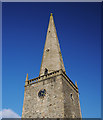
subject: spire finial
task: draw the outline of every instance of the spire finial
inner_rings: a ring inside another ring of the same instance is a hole
[[[51,13],[51,16],[53,16],[53,13]]]

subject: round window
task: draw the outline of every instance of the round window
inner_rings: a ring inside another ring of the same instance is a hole
[[[38,95],[40,98],[44,98],[44,97],[46,94],[46,90],[45,89],[41,89],[38,93]]]

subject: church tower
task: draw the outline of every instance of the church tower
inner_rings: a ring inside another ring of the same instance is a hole
[[[25,87],[24,98],[22,114],[22,118],[81,118],[81,112],[79,98],[79,93],[77,85],[77,83],[75,84],[72,82],[66,74],[66,73],[61,52],[55,26],[53,18],[53,15],[51,14],[48,27],[46,39],[41,65],[39,76],[39,77],[32,79],[28,80],[28,73],[27,75],[25,83]]]

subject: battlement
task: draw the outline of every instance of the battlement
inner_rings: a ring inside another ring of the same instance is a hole
[[[25,81],[25,87],[30,85],[35,84],[41,81],[55,76],[62,75],[71,86],[78,92],[78,88],[70,79],[62,69],[55,71],[47,74],[45,75],[40,76],[32,79],[28,80]]]
[[[60,70],[59,70],[52,72],[45,75],[40,76],[29,80],[25,81],[25,87],[29,85],[34,84],[43,80],[52,76],[54,76],[58,74],[59,73],[60,75]]]

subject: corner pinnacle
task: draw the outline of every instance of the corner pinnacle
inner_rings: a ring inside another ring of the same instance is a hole
[[[78,89],[77,82],[78,81],[75,81],[75,84]]]
[[[27,72],[26,81],[28,81],[28,74]]]

